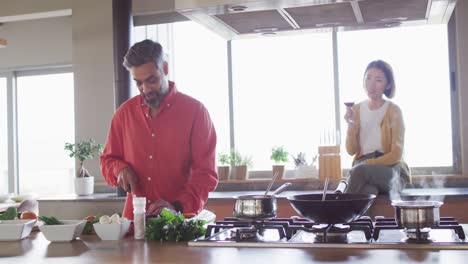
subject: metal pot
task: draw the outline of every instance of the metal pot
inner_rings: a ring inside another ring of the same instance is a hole
[[[440,208],[443,204],[443,202],[435,201],[398,201],[396,202],[392,202],[392,204],[395,208],[395,215],[398,225],[408,229],[415,229],[430,228],[439,225],[440,219]]]
[[[237,196],[233,198],[236,200],[233,211],[233,215],[238,218],[251,219],[264,219],[276,217],[277,213],[277,204],[276,195],[280,193],[292,184],[290,183],[286,183],[281,186],[271,195],[247,195]]]

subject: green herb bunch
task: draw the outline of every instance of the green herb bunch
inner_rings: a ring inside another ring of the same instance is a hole
[[[89,172],[83,167],[85,160],[94,158],[96,155],[100,155],[103,149],[103,145],[97,143],[92,139],[88,139],[90,140],[81,141],[77,143],[73,144],[69,143],[65,143],[65,148],[63,149],[70,151],[69,156],[79,159],[80,165],[77,170],[76,175],[78,177],[90,177]]]
[[[271,160],[275,161],[276,164],[278,164],[282,162],[287,162],[288,160],[288,153],[283,146],[276,146],[272,148],[272,152],[271,157],[270,155]]]
[[[163,209],[160,215],[156,216],[158,217],[148,219],[146,225],[145,238],[149,240],[158,241],[189,241],[204,235],[206,231],[204,226],[206,222],[202,220],[195,220],[185,219],[184,215],[176,212],[176,214],[166,209]]]

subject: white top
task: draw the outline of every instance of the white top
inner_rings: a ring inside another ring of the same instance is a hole
[[[367,100],[360,103],[360,145],[361,151],[363,155],[377,151],[383,152],[381,141],[381,124],[389,104],[388,100],[379,108],[375,110],[370,110],[368,106],[369,101]]]

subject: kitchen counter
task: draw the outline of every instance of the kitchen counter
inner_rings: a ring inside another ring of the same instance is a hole
[[[228,248],[190,247],[184,242],[175,243],[163,242],[165,243],[138,241],[129,238],[119,241],[101,241],[96,235],[87,235],[70,243],[49,243],[40,232],[33,232],[30,237],[17,242],[0,242],[0,263],[76,263],[203,263],[307,263],[326,263],[345,262],[350,264],[357,263],[415,263],[448,263],[452,264],[465,263],[468,256],[468,251],[464,250],[392,250],[370,249],[328,249],[324,248],[308,249],[264,248]]]
[[[66,195],[42,197],[38,199],[40,213],[44,215],[54,215],[66,219],[82,218],[87,215],[104,214],[112,215],[113,213],[122,211],[124,205],[125,197],[119,197],[114,193],[101,193],[88,196],[79,196],[72,194]],[[403,195],[408,196],[431,197],[435,197],[443,199],[445,203],[441,209],[441,215],[454,217],[461,222],[468,222],[468,215],[465,211],[459,209],[468,207],[468,188],[426,188],[424,189],[408,189],[404,190]],[[263,194],[263,191],[234,191],[230,192],[213,192],[209,194],[209,198],[205,208],[215,213],[218,219],[222,219],[225,217],[232,216],[232,208],[234,204],[233,196],[251,194]],[[322,193],[316,189],[307,191],[286,191],[278,196],[278,217],[290,217],[298,214],[290,205],[286,197],[292,195],[311,193]],[[391,205],[388,195],[379,195],[375,201],[370,211],[370,216],[382,216],[391,217],[394,213],[394,209]],[[445,199],[440,197],[445,195]]]

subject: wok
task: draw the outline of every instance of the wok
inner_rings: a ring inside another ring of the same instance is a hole
[[[338,191],[334,193],[326,195],[326,200],[322,201],[322,194],[310,194],[290,196],[288,199],[294,209],[302,216],[318,224],[344,224],[352,222],[364,214],[366,211],[372,204],[376,196],[371,194],[345,194]]]

